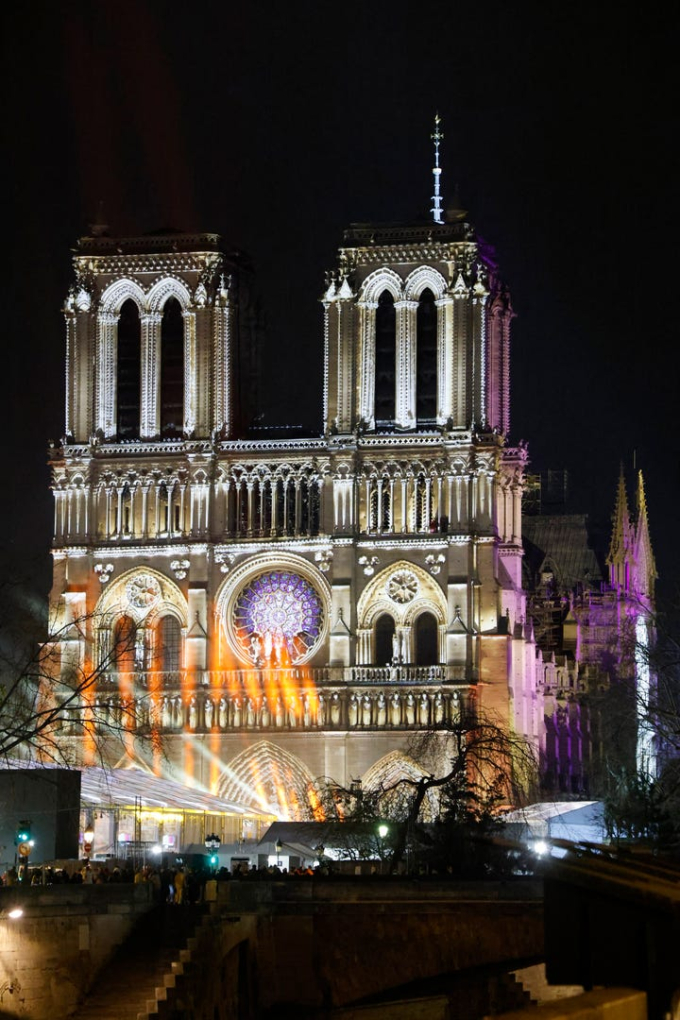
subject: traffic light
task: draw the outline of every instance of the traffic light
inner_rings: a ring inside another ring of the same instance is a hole
[[[15,834],[15,845],[29,842],[31,838],[31,823],[26,821],[20,821]]]

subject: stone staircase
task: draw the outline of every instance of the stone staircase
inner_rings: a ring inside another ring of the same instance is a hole
[[[160,905],[142,917],[130,935],[100,972],[85,998],[73,1015],[72,1020],[172,1020],[184,1016],[183,1003],[177,1003],[178,996],[199,944],[201,932],[212,923],[209,905],[189,906]]]

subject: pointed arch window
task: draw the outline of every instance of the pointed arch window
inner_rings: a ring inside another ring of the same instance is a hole
[[[394,651],[395,619],[388,613],[384,613],[378,617],[375,626],[374,659],[374,663],[379,666],[384,666],[389,664],[393,661]]]
[[[416,317],[417,333],[417,366],[416,416],[419,422],[432,422],[436,420],[437,404],[437,309],[433,292],[427,288],[422,293],[419,300]]]
[[[181,658],[181,629],[178,620],[170,614],[161,617],[157,625],[156,634],[156,646],[157,650],[155,667],[164,673],[180,671]]]
[[[423,612],[418,617],[415,624],[415,661],[417,666],[427,666],[439,664],[438,627],[434,614],[427,612]]]
[[[119,438],[138,438],[140,433],[141,375],[141,331],[139,310],[133,299],[128,299],[122,306],[118,322],[117,341],[117,430]]]
[[[387,291],[383,291],[379,297],[375,317],[375,423],[394,423],[396,404],[396,314],[392,295]]]
[[[116,673],[131,673],[135,671],[136,659],[136,626],[134,621],[130,616],[124,615],[118,619],[114,628],[113,639],[112,659]]]
[[[381,533],[390,531],[391,514],[389,480],[385,478],[380,486],[375,481],[371,490],[370,498],[369,531]]]
[[[165,304],[161,321],[160,378],[160,423],[161,435],[167,437],[176,437],[182,434],[184,411],[184,325],[181,307],[177,299],[170,297]]]

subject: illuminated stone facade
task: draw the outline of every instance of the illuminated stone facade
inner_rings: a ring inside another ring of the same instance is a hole
[[[67,300],[67,438],[51,453],[55,507],[53,603],[62,622],[81,621],[61,647],[63,666],[105,664],[93,698],[94,725],[113,722],[126,729],[126,756],[232,799],[301,818],[315,809],[309,788],[316,776],[378,785],[414,768],[406,753],[412,733],[445,725],[471,696],[538,748],[544,746],[544,668],[533,639],[522,578],[522,496],[527,450],[509,445],[509,346],[512,309],[490,251],[481,245],[460,213],[441,223],[350,228],[324,293],[324,435],[305,439],[254,439],[243,425],[248,412],[241,395],[257,376],[241,267],[213,235],[81,240],[74,256],[75,281]],[[87,739],[65,731],[80,756],[87,756]],[[151,741],[135,740],[136,729],[151,734]]]

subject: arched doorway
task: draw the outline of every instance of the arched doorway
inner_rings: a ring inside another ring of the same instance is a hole
[[[387,665],[391,663],[393,656],[393,640],[395,633],[395,622],[393,617],[389,613],[384,613],[378,617],[375,626],[374,664],[381,666]]]
[[[439,661],[438,625],[435,616],[430,612],[423,612],[417,618],[414,629],[415,643],[415,665],[424,666],[437,665]]]

